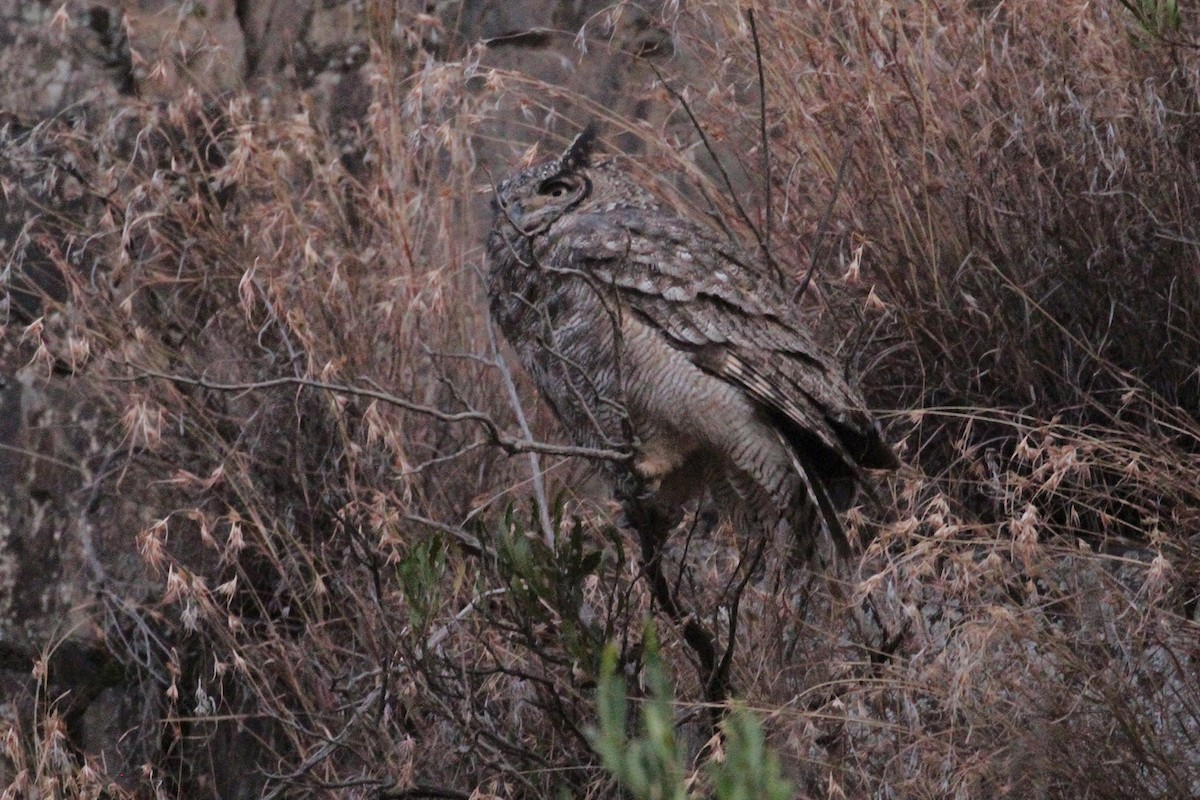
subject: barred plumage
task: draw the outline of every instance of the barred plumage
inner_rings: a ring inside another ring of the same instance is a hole
[[[491,311],[498,325],[575,442],[582,445],[633,449],[632,471],[648,496],[664,508],[675,508],[709,488],[720,509],[737,523],[769,528],[786,522],[802,542],[811,542],[816,528],[823,528],[843,551],[846,539],[837,514],[850,503],[866,468],[894,469],[898,464],[858,391],[846,381],[842,367],[808,333],[793,302],[752,257],[706,229],[667,210],[628,176],[615,158],[592,162],[594,132],[589,128],[558,158],[520,171],[496,187],[494,225],[487,243]]]

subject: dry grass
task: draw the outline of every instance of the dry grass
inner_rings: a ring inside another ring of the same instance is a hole
[[[193,95],[160,108],[132,103],[108,122],[52,120],[5,143],[23,195],[48,207],[26,235],[67,283],[34,317],[10,311],[8,332],[40,375],[67,372],[104,407],[121,471],[95,470],[105,493],[143,493],[156,521],[133,537],[157,592],[132,601],[106,589],[98,600],[113,655],[152,697],[129,747],[145,774],[130,782],[66,750],[52,698],[8,728],[9,793],[98,795],[110,779],[138,796],[218,796],[231,786],[270,796],[424,797],[413,786],[498,797],[608,796],[613,791],[586,739],[599,646],[616,639],[632,662],[648,602],[632,543],[582,484],[588,473],[558,457],[505,456],[475,421],[431,417],[410,406],[482,413],[519,439],[526,414],[535,440],[561,439],[519,375],[509,376],[492,346],[479,282],[481,175],[472,134],[523,115],[535,129],[551,106],[578,107],[641,140],[648,174],[685,173],[692,187],[661,186],[744,234],[765,227],[753,41],[737,6],[711,1],[665,21],[681,52],[693,52],[712,73],[663,76],[682,92],[737,184],[744,220],[678,108],[660,124],[638,124],[512,73],[490,72],[471,52],[443,62],[381,34],[371,54],[373,100],[360,129],[331,138],[298,99],[205,101]],[[855,511],[863,558],[816,581],[780,559],[742,590],[732,583],[742,542],[730,532],[690,537],[673,550],[682,596],[723,640],[738,608],[732,685],[769,719],[770,738],[803,797],[1184,797],[1200,792],[1200,561],[1197,557],[1200,254],[1197,49],[1154,39],[1117,3],[782,4],[756,9],[766,81],[773,200],[770,239],[778,262],[797,280],[805,273],[826,207],[834,209],[808,304],[815,321],[843,339],[909,468],[881,491],[886,511]],[[684,712],[703,696],[678,630],[659,620]],[[555,550],[541,545],[555,508],[535,511],[531,467],[562,502]],[[1200,18],[1185,15],[1172,40],[1200,40]],[[700,745],[704,718],[691,713],[684,726]],[[335,383],[380,393],[329,392],[312,384]],[[392,22],[379,6],[372,25],[389,32]]]

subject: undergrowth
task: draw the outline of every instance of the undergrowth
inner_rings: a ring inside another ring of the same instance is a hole
[[[34,383],[68,382],[100,407],[110,447],[87,466],[99,496],[136,496],[149,522],[124,537],[146,569],[137,588],[98,582],[92,616],[123,679],[144,688],[139,724],[121,744],[138,775],[117,774],[73,744],[52,696],[4,721],[9,796],[221,796],[234,785],[248,797],[613,797],[627,746],[616,709],[640,705],[668,750],[673,786],[697,781],[738,746],[780,761],[769,796],[836,797],[1185,797],[1200,793],[1200,540],[1200,282],[1199,19],[1175,4],[980,2],[929,4],[779,2],[755,7],[760,63],[748,19],[736,3],[700,2],[656,21],[704,71],[632,60],[631,80],[664,111],[641,121],[511,70],[492,69],[482,48],[427,50],[411,18],[373,3],[368,105],[359,125],[332,135],[300,95],[129,101],[112,114],[88,108],[3,132],[5,195],[36,210],[5,256],[5,337]],[[639,173],[663,196],[751,243],[766,242],[781,270],[798,283],[818,257],[804,308],[857,371],[907,466],[848,520],[860,554],[849,563],[804,570],[771,541],[761,569],[745,569],[756,544],[698,521],[669,545],[668,572],[684,610],[713,636],[737,697],[764,721],[755,725],[706,706],[695,642],[647,589],[637,548],[585,463],[549,446],[566,440],[489,329],[479,272],[490,175],[484,153],[515,161],[528,141],[569,138],[568,117],[602,119],[608,143],[636,152]],[[594,48],[619,24],[603,14],[588,22]],[[643,637],[646,619],[656,620],[660,646]]]

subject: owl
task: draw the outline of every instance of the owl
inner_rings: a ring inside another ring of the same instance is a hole
[[[629,451],[631,458],[610,468],[623,501],[650,502],[669,513],[680,513],[686,503],[708,491],[717,509],[734,524],[769,534],[784,526],[808,549],[823,534],[844,554],[848,548],[839,515],[850,504],[868,469],[894,469],[899,463],[843,366],[807,331],[796,303],[767,273],[760,260],[706,228],[670,211],[634,181],[618,159],[594,157],[596,131],[589,127],[559,157],[517,172],[494,189],[494,223],[486,243],[490,312],[527,372],[577,445]]]

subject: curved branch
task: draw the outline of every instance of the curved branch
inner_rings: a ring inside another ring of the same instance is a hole
[[[216,391],[240,392],[261,390],[284,386],[296,386],[323,390],[338,394],[371,399],[444,422],[455,423],[475,423],[483,429],[489,442],[511,455],[529,453],[577,457],[618,462],[629,461],[632,457],[631,453],[619,450],[550,444],[506,435],[490,416],[480,411],[447,412],[435,407],[421,404],[384,391],[295,377],[280,377],[257,382],[223,383],[200,377],[192,377],[139,368],[138,374],[125,377],[112,377],[108,379],[117,382],[137,382],[155,379],[160,379]]]

